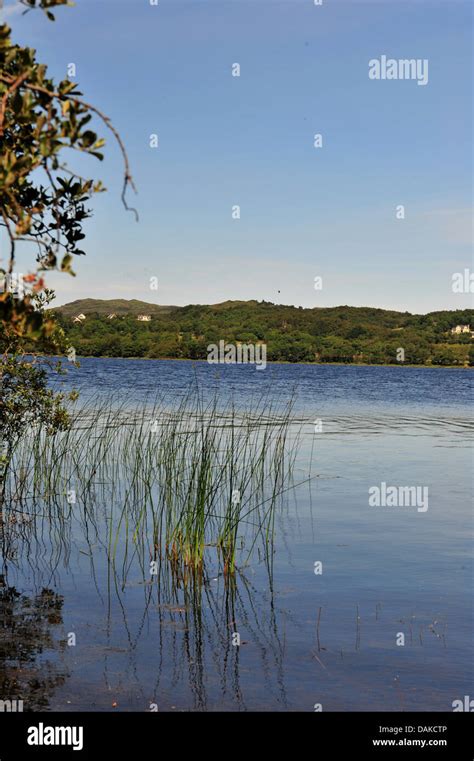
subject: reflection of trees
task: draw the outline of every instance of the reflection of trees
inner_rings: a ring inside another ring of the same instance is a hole
[[[22,594],[12,587],[6,585],[4,576],[0,576],[0,699],[20,699],[24,701],[24,711],[47,710],[53,691],[65,682],[66,676],[62,664],[56,663],[54,657],[50,659],[43,657],[46,651],[60,652],[62,646],[54,636],[53,631],[62,624],[63,597],[44,587],[41,592],[33,596]]]

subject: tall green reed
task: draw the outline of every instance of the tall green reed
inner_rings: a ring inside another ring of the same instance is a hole
[[[71,412],[72,424],[69,430],[48,435],[42,427],[31,430],[16,443],[5,477],[4,511],[48,518],[53,531],[79,512],[96,528],[103,519],[107,527],[107,537],[100,537],[114,563],[119,551],[125,571],[137,554],[151,562],[166,559],[183,578],[188,574],[202,574],[206,553],[215,552],[227,577],[235,574],[239,549],[251,553],[257,541],[262,543],[265,558],[271,563],[276,508],[286,491],[294,486],[293,472],[300,441],[301,423],[294,417],[292,397],[282,408],[265,395],[253,402],[250,409],[237,409],[233,401],[223,406],[217,395],[209,397],[193,386],[171,408],[164,398],[150,400],[138,408],[130,409],[124,401],[98,399],[89,401]]]

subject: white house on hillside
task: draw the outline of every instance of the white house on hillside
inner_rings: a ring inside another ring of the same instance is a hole
[[[151,321],[151,315],[138,315],[137,318],[138,321],[148,322]]]
[[[452,334],[471,333],[471,330],[470,325],[457,325],[451,329]]]
[[[83,322],[86,318],[86,316],[82,313],[74,317],[73,318],[73,322],[79,322],[79,323]]]

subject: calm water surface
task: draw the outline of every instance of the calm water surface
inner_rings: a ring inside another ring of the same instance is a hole
[[[75,513],[59,536],[51,525],[32,543],[28,555],[10,560],[2,600],[2,629],[22,633],[3,646],[3,693],[12,695],[21,692],[29,709],[147,711],[155,703],[160,711],[217,710],[313,710],[317,703],[325,710],[451,711],[452,701],[472,693],[472,371],[442,369],[285,365],[269,365],[263,372],[249,366],[211,366],[200,362],[82,359],[80,369],[71,369],[64,387],[81,389],[81,400],[111,397],[122,410],[137,410],[158,395],[171,409],[194,382],[210,397],[217,392],[221,407],[251,408],[262,395],[269,395],[279,409],[294,395],[294,415],[302,426],[302,445],[296,465],[296,480],[313,479],[288,493],[277,512],[272,574],[257,551],[239,571],[234,589],[227,588],[217,566],[209,569],[200,589],[177,588],[164,577],[150,585],[136,557],[128,557],[125,573],[110,568],[100,516],[93,531],[86,528],[80,514]],[[390,485],[421,485],[429,488],[429,509],[424,513],[412,507],[370,507],[367,490],[383,481]],[[239,631],[241,647],[233,646],[231,633]],[[76,646],[67,645],[70,632],[76,636]],[[314,573],[319,561],[323,573]]]

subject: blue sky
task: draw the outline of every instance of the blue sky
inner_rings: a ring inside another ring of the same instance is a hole
[[[77,278],[54,274],[47,281],[56,288],[58,304],[78,298],[136,298],[163,304],[214,303],[230,299],[259,299],[306,306],[365,305],[421,312],[471,307],[472,295],[452,293],[451,274],[472,267],[472,45],[471,2],[324,0],[321,7],[308,0],[161,0],[153,7],[148,0],[78,0],[74,8],[58,8],[54,25],[37,11],[21,16],[7,3],[7,16],[17,42],[34,46],[55,77],[64,78],[69,63],[76,63],[76,78],[86,98],[110,116],[126,143],[139,195],[129,201],[139,209],[140,224],[120,206],[121,155],[107,134],[106,162],[86,165],[105,181],[109,192],[96,199],[94,218],[87,223],[87,256],[76,262]],[[373,81],[368,78],[368,61],[384,54],[392,58],[429,59],[429,82],[421,87],[414,81]],[[159,149],[148,146],[151,133],[158,133]],[[313,147],[313,134],[323,135],[323,148]],[[396,219],[396,206],[405,205],[405,220]],[[231,66],[240,63],[241,77],[231,77]],[[314,290],[315,275],[323,277],[323,290]],[[158,277],[158,291],[149,290],[150,277]],[[241,219],[232,219],[231,208],[241,206]],[[21,256],[17,268],[28,269],[26,256]]]

